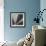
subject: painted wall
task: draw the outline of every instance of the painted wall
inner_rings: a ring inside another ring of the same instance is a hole
[[[5,38],[4,36],[5,40],[10,41],[17,41],[21,38],[25,36],[28,32],[32,30],[32,25],[35,23],[33,21],[34,17],[38,16],[36,15],[36,11],[37,13],[40,9],[40,0],[4,0],[4,34]],[[10,25],[10,14],[11,10],[13,12],[21,11],[26,12],[26,24],[25,28],[11,28]]]
[[[41,11],[44,9],[46,9],[46,0],[40,0],[40,7]],[[44,11],[42,16],[44,20],[43,19],[43,23],[41,20],[40,25],[41,25],[46,27],[46,19],[45,21],[46,17],[46,11]]]

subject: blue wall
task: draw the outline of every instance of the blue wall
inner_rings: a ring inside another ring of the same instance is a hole
[[[32,30],[32,24],[34,24],[33,21],[34,17],[38,16],[36,14],[36,12],[38,12],[40,8],[40,0],[4,0],[4,34],[5,38],[4,36],[5,40],[10,41],[17,41],[21,38],[25,36],[28,32]],[[11,10],[13,12],[21,11],[26,12],[26,27],[24,28],[11,28],[10,25],[10,14]]]
[[[43,12],[42,18],[43,16],[43,21],[44,22],[40,21],[40,25],[45,26],[46,28],[46,10]],[[40,10],[43,11],[41,10],[46,9],[46,4],[46,0],[41,0],[40,3]]]

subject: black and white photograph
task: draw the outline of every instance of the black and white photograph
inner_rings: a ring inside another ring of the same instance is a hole
[[[10,12],[10,26],[13,27],[24,27],[25,23],[25,16],[24,12]]]

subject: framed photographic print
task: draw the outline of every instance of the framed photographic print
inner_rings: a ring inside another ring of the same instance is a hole
[[[24,27],[25,25],[25,12],[10,12],[10,27]]]

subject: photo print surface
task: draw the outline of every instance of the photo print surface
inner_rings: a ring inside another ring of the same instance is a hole
[[[13,27],[24,27],[25,23],[24,19],[25,21],[25,16],[24,12],[11,12],[10,15],[10,26]]]

